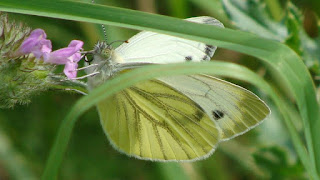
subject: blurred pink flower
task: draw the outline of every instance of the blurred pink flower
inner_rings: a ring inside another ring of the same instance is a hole
[[[19,49],[20,53],[25,54],[33,53],[33,54],[36,58],[47,57],[48,55],[52,50],[52,46],[51,41],[46,39],[47,36],[43,29],[36,29],[34,30],[33,30],[28,38],[24,40]]]
[[[84,43],[79,40],[72,40],[68,46],[68,47],[64,48],[51,52],[52,48],[51,41],[46,39],[46,35],[43,29],[39,29],[33,30],[28,38],[24,40],[19,49],[19,53],[23,55],[33,53],[34,56],[39,59],[43,59],[46,62],[54,64],[65,64],[64,72],[66,76],[70,79],[75,78],[77,74],[76,70],[79,64],[77,64],[82,57],[80,51]]]

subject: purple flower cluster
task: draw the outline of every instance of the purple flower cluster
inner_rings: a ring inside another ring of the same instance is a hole
[[[78,63],[82,57],[80,51],[83,45],[83,42],[79,40],[72,40],[68,46],[68,47],[57,50],[52,52],[52,45],[50,40],[46,39],[46,33],[41,29],[36,29],[31,32],[29,37],[24,40],[19,49],[19,54],[28,54],[32,53],[36,58],[41,59],[45,62],[56,64],[65,64],[64,72],[66,76],[70,79],[77,77],[77,71]]]

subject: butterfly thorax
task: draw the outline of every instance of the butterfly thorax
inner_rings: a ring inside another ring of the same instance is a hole
[[[100,85],[104,82],[112,77],[117,71],[115,67],[118,64],[117,59],[119,59],[115,57],[115,54],[114,49],[105,42],[98,42],[95,46],[93,52],[92,50],[93,60],[89,63],[97,66],[90,67],[85,70],[87,74],[96,74],[88,78],[88,84],[89,90],[90,90]],[[99,75],[94,73],[99,72]]]

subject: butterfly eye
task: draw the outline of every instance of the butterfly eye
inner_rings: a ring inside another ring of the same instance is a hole
[[[86,55],[85,53],[84,59],[86,63],[87,61],[90,65],[90,61],[91,63],[93,60],[93,54],[89,53],[88,53]]]

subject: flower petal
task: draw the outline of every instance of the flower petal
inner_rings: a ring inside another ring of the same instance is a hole
[[[76,51],[80,51],[78,50],[82,49],[82,47],[84,43],[82,41],[78,40],[73,40],[69,43],[68,47],[74,47]]]
[[[65,64],[64,73],[69,79],[75,78],[77,75],[77,70],[76,70],[78,66],[78,64],[76,63],[70,62],[68,62]]]
[[[34,30],[33,30],[28,38],[23,41],[19,49],[20,53],[22,54],[26,54],[33,53],[36,58],[39,58],[45,54],[47,54],[51,52],[52,46],[51,41],[46,39],[47,35],[45,34],[44,30],[40,29],[36,29]]]
[[[44,40],[41,40],[41,42],[39,42],[38,46],[35,47],[32,51],[32,52],[36,58],[46,57],[51,51],[52,48],[51,41],[46,39],[42,39]]]
[[[44,61],[56,64],[66,64],[66,63],[71,61],[73,62],[77,62],[81,59],[81,55],[80,52],[79,52],[83,45],[83,42],[78,40],[75,40],[71,41],[68,47],[57,50],[50,53],[50,56]]]

